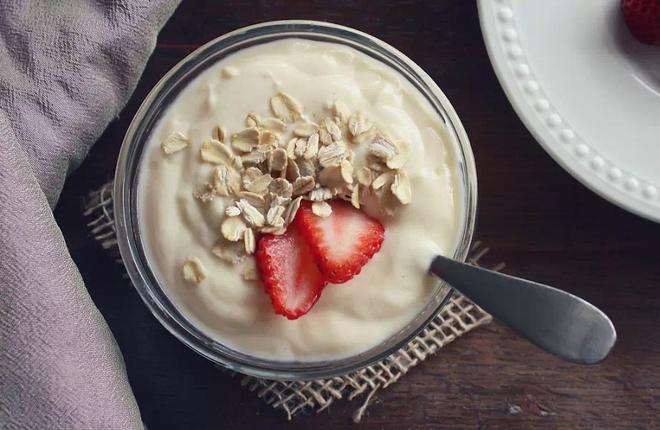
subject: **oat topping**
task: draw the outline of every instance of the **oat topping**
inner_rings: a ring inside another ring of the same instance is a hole
[[[369,159],[367,166],[367,167],[373,171],[375,176],[387,170],[387,167],[378,161],[370,160]]]
[[[395,170],[401,169],[405,164],[408,161],[409,155],[406,148],[406,150],[400,149],[401,152],[398,153],[394,156],[386,161],[386,164],[388,168]]]
[[[371,185],[374,190],[378,190],[380,189],[387,184],[389,184],[393,179],[394,174],[392,172],[388,171],[388,172],[381,173],[380,175],[375,178]]]
[[[235,206],[228,206],[225,210],[225,215],[229,217],[236,217],[240,215],[241,213],[240,209],[239,209]]]
[[[263,174],[259,168],[255,167],[249,167],[243,171],[242,180],[243,185],[246,189],[248,187],[250,183],[256,180],[261,176],[263,175]]]
[[[240,175],[232,167],[228,167],[224,165],[221,165],[214,168],[211,185],[217,194],[221,196],[228,196],[231,194],[235,194],[240,191]]]
[[[315,158],[318,154],[319,140],[319,134],[314,132],[307,140],[307,145],[304,153],[303,158],[307,160],[311,160]]]
[[[300,177],[300,170],[296,161],[292,159],[287,159],[287,165],[285,178],[290,182],[294,182],[296,179]]]
[[[317,168],[314,163],[310,160],[306,160],[305,159],[297,161],[297,163],[299,170],[300,176],[312,176],[312,177],[316,176],[317,172]]]
[[[340,141],[342,138],[342,132],[338,125],[334,121],[333,119],[329,118],[325,118],[322,123],[324,129],[329,133],[331,141]],[[325,144],[332,143],[329,142]]]
[[[286,209],[283,215],[284,218],[286,223],[289,224],[292,222],[300,206],[302,200],[302,196],[299,196],[291,202],[291,203]]]
[[[336,118],[338,118],[340,122],[344,123],[348,121],[350,115],[350,111],[347,105],[342,102],[338,100],[335,100],[332,106],[332,111]]]
[[[239,155],[235,155],[234,158],[232,165],[232,167],[236,169],[241,170],[243,169],[243,164],[242,159]]]
[[[250,255],[254,253],[256,249],[256,241],[254,233],[252,229],[251,228],[247,228],[244,233],[244,245],[246,254]]]
[[[186,148],[189,144],[189,140],[183,133],[179,132],[174,132],[165,139],[161,144],[161,148],[164,153],[168,155],[177,152]]]
[[[267,191],[273,179],[270,174],[262,174],[253,180],[245,185],[245,190],[258,194],[265,194]]]
[[[285,206],[291,202],[291,198],[279,196],[272,193],[268,193],[269,203],[269,209],[270,207],[279,206]]]
[[[328,145],[332,143],[332,137],[331,135],[325,127],[323,127],[319,129],[320,142],[324,145]]]
[[[276,205],[276,206],[271,207],[268,211],[266,218],[267,223],[270,225],[274,225],[278,224],[279,217],[280,219],[284,213],[285,209],[285,207],[280,205]]]
[[[309,200],[316,201],[323,201],[331,199],[333,195],[332,191],[328,188],[317,188],[313,190],[308,194],[308,196]]]
[[[398,148],[394,142],[382,136],[379,136],[371,142],[368,146],[368,150],[370,155],[376,159],[384,161],[388,160],[394,157],[398,152]]]
[[[312,212],[316,215],[320,217],[325,218],[331,215],[332,211],[331,207],[327,202],[323,201],[317,201],[312,204]]]
[[[299,125],[293,130],[293,135],[300,137],[308,137],[317,132],[319,127],[313,123],[306,122]]]
[[[239,264],[246,256],[244,244],[240,242],[232,242],[228,241],[221,236],[218,239],[211,249],[212,253],[219,258],[232,264]]]
[[[298,178],[297,178],[293,184],[292,193],[293,196],[298,196],[306,194],[314,189],[315,185],[315,179],[311,176],[303,176]]]
[[[273,193],[278,196],[289,198],[292,196],[293,186],[285,179],[281,178],[277,178],[270,183],[269,187],[269,191]]]
[[[301,158],[310,159],[307,157],[303,157],[306,152],[308,143],[308,139],[306,138],[297,138],[295,142],[294,150],[293,154],[294,154],[292,158],[297,158],[295,159]]]
[[[380,135],[378,135],[368,146],[369,155],[375,163],[385,164],[388,169],[397,170],[403,167],[407,161],[409,156],[409,148],[406,144],[397,142],[390,138]]]
[[[213,139],[208,139],[202,143],[200,150],[200,156],[203,161],[215,164],[223,164],[227,166],[232,166],[234,156],[231,150],[220,141]]]
[[[261,132],[259,143],[261,145],[266,145],[263,147],[268,147],[268,149],[274,149],[280,145],[280,136],[277,132],[270,130],[266,129]]]
[[[359,169],[356,173],[356,177],[359,183],[367,187],[370,186],[373,180],[373,173],[368,167],[364,166],[363,167]]]
[[[378,133],[375,126],[368,130],[356,136],[352,137],[352,143],[356,146],[363,146],[367,145],[374,140]]]
[[[351,203],[356,209],[360,209],[360,185],[356,185],[353,189],[351,195]]]
[[[251,152],[256,146],[259,142],[259,129],[255,127],[252,127],[245,129],[240,132],[233,135],[231,143],[233,148],[240,152]]]
[[[346,184],[352,184],[353,182],[353,166],[351,162],[347,159],[345,159],[341,162],[340,167],[340,171],[342,179]]]
[[[183,276],[186,281],[193,284],[199,284],[205,279],[207,275],[207,271],[199,258],[195,257],[191,257],[186,259],[183,265],[182,270]]]
[[[323,167],[334,166],[339,166],[343,160],[347,155],[347,150],[345,144],[340,141],[338,142],[334,142],[327,146],[325,146],[318,151],[318,160],[319,164]]]
[[[256,208],[261,209],[266,207],[266,201],[263,195],[247,191],[242,191],[238,193],[238,198],[246,200],[248,203]]]
[[[256,114],[253,113],[249,113],[246,117],[245,123],[247,127],[252,128],[257,127],[260,123],[260,117]]]
[[[232,242],[236,242],[242,239],[244,233],[246,229],[246,226],[242,219],[238,217],[227,217],[224,221],[221,226],[221,231],[224,238]]]
[[[228,67],[224,67],[221,71],[221,76],[226,79],[230,79],[235,77],[239,75],[239,71],[236,67],[226,66]]]
[[[286,145],[286,149],[287,155],[289,158],[294,159],[296,158],[295,150],[296,144],[297,143],[299,138],[294,137],[290,139]]]
[[[215,198],[216,194],[218,194],[216,189],[210,184],[205,184],[200,187],[193,192],[193,196],[204,203],[207,203],[211,201]],[[227,195],[229,194],[224,194]]]
[[[340,166],[330,166],[325,168],[318,174],[319,183],[325,187],[334,188],[341,187],[344,183],[344,179],[343,179]]]
[[[268,167],[269,171],[277,171],[279,172],[284,171],[286,172],[288,161],[287,153],[285,149],[281,148],[277,148],[269,153],[268,163]]]
[[[245,219],[251,226],[258,227],[263,227],[265,222],[265,217],[256,207],[251,204],[245,199],[241,199],[236,202],[236,206],[241,210],[242,214]]]
[[[262,233],[267,234],[271,234],[278,235],[283,234],[286,230],[286,229],[282,227],[272,226],[267,226],[261,229]]]
[[[259,280],[259,275],[255,259],[249,259],[245,261],[242,267],[241,273],[243,278],[246,280]]]
[[[398,207],[409,204],[412,198],[410,179],[404,167],[410,155],[410,147],[407,143],[393,138],[383,132],[359,111],[351,112],[348,106],[340,101],[335,101],[327,105],[328,115],[317,124],[304,117],[301,104],[287,94],[280,92],[271,98],[270,107],[274,117],[260,118],[255,112],[246,115],[246,128],[230,135],[219,124],[211,130],[212,138],[206,139],[200,146],[200,160],[215,165],[209,183],[203,184],[192,194],[204,204],[218,196],[226,199],[220,235],[212,249],[214,255],[236,265],[255,252],[258,234],[282,234],[293,220],[303,199],[312,201],[312,212],[321,217],[329,216],[332,210],[327,201],[334,198],[340,198],[351,202],[354,207],[360,208],[365,199],[378,202],[384,215],[393,215]],[[175,132],[162,143],[162,149],[167,154],[181,150],[191,143],[181,132]],[[361,155],[361,164],[356,165],[354,150]],[[251,268],[247,276],[253,276]]]
[[[221,142],[224,142],[226,137],[226,130],[223,126],[218,125],[213,128],[212,133],[213,138]]]
[[[254,165],[259,164],[265,161],[268,157],[268,153],[257,149],[243,156],[242,160],[244,164],[250,164]]]
[[[394,195],[398,199],[401,204],[405,205],[410,203],[411,199],[411,187],[409,178],[405,171],[400,171],[395,175],[391,186],[391,190]]]
[[[372,123],[365,118],[362,113],[358,111],[359,112],[352,113],[348,120],[348,128],[350,132],[354,137],[359,135],[367,131],[372,128]]]
[[[259,126],[263,129],[273,131],[277,133],[283,133],[286,129],[286,124],[282,121],[276,118],[266,118],[260,122]]]
[[[273,113],[277,118],[286,123],[291,123],[301,118],[302,108],[300,104],[287,94],[281,92],[271,98],[270,103],[271,109]]]

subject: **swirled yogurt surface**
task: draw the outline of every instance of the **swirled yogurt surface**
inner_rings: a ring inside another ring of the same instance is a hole
[[[139,220],[148,260],[162,288],[181,313],[208,336],[243,353],[274,360],[319,360],[346,357],[376,346],[406,326],[428,301],[436,282],[426,271],[434,254],[453,255],[465,215],[455,145],[432,107],[415,88],[394,70],[351,48],[335,44],[297,39],[286,39],[244,49],[223,59],[193,79],[165,111],[151,136],[143,157],[139,182]],[[361,112],[382,130],[410,144],[410,157],[404,168],[410,179],[412,198],[410,204],[400,207],[393,216],[386,216],[366,203],[364,209],[382,222],[385,228],[385,238],[382,248],[355,278],[344,284],[327,286],[318,302],[309,313],[293,321],[274,313],[270,300],[259,280],[244,280],[240,267],[219,259],[210,251],[218,238],[227,198],[218,198],[205,202],[193,196],[193,190],[208,179],[212,167],[199,162],[200,147],[219,123],[231,134],[245,128],[246,113],[254,113],[264,118],[273,116],[268,101],[281,90],[303,105],[306,117],[311,121],[319,121],[328,115],[329,104],[338,99],[352,110]],[[206,272],[203,281],[194,286],[183,278],[182,266],[191,256],[199,260]],[[162,153],[161,143],[174,133],[182,133],[189,141],[189,147],[169,155]]]

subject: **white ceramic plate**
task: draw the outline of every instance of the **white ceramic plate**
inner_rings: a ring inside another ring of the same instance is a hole
[[[588,187],[619,206],[660,223],[660,48],[641,44],[630,35],[620,15],[619,0],[478,0],[482,31],[493,67],[504,90],[517,113],[529,130],[548,153],[564,168]]]

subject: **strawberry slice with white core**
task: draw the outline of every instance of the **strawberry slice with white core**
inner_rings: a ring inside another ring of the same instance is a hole
[[[316,265],[305,240],[295,226],[290,225],[286,233],[277,236],[268,234],[261,237],[255,254],[262,281],[271,299],[275,312],[293,320],[307,313],[318,300],[326,282]]]
[[[378,221],[370,217],[363,212],[353,207],[350,203],[339,200],[328,201],[333,211],[330,216],[323,218],[316,215],[312,211],[310,202],[303,202],[294,221],[298,228],[305,238],[321,272],[330,283],[345,283],[360,272],[362,268],[380,248],[384,239],[384,228]]]

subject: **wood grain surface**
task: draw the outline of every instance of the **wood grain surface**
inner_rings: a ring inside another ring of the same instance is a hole
[[[388,1],[185,1],[162,31],[158,44],[131,101],[91,151],[85,163],[70,176],[55,213],[93,299],[109,323],[125,357],[128,375],[148,429],[303,428],[346,428],[358,403],[339,402],[320,414],[301,416],[290,422],[239,386],[239,380],[221,372],[177,341],[160,326],[122,276],[122,271],[87,235],[80,209],[84,194],[111,178],[123,135],[141,100],[165,72],[199,45],[230,30],[252,23],[276,19],[299,18],[333,21],[373,34],[400,49],[427,71],[452,101],[471,139],[477,163],[480,199],[477,237],[494,249],[488,258],[508,263],[505,271],[555,285],[578,294],[608,312],[617,328],[620,339],[611,357],[603,364],[587,367],[567,364],[527,344],[497,322],[481,328],[447,347],[388,389],[380,392],[358,428],[645,428],[656,427],[660,408],[660,226],[630,214],[599,198],[558,167],[533,139],[512,110],[495,77],[482,41],[475,1],[464,0],[428,1],[396,0]]]

